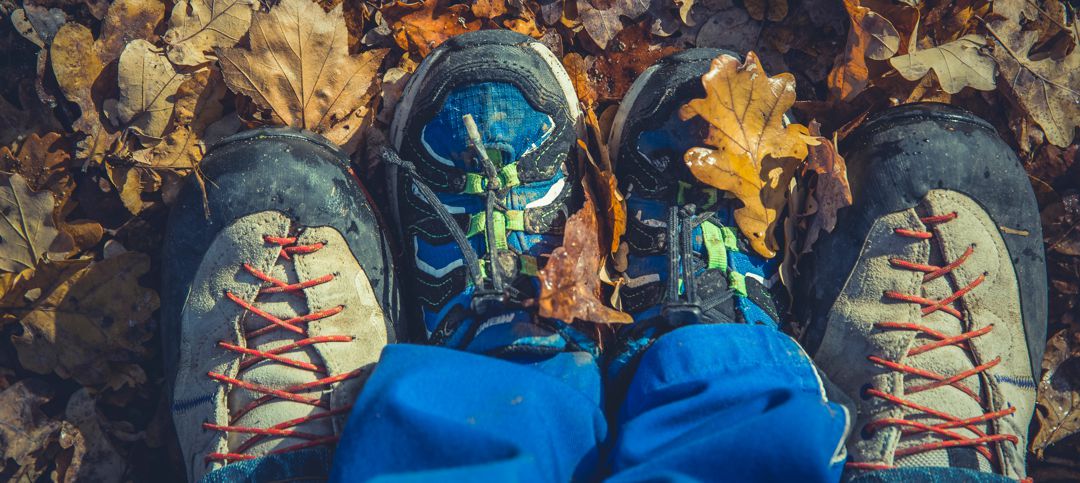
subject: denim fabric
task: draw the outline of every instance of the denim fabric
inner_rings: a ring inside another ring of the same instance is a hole
[[[250,460],[233,463],[206,474],[199,483],[250,483],[286,480],[296,482],[313,481],[324,481],[331,468],[331,453],[326,447],[318,447],[277,455],[270,455]]]
[[[986,473],[964,468],[922,467],[914,467],[910,468],[902,468],[865,473],[853,478],[845,479],[845,483],[1014,483],[1014,480],[996,474]]]
[[[838,481],[842,467],[842,447],[848,420],[844,409],[825,400],[818,377],[806,355],[789,337],[766,326],[710,325],[685,327],[663,336],[646,352],[628,388],[609,388],[609,394],[627,394],[610,427],[603,410],[605,391],[595,359],[584,354],[569,353],[518,363],[437,347],[399,345],[386,347],[381,361],[357,403],[338,448],[331,481],[380,480],[501,481],[639,480],[784,481]]]

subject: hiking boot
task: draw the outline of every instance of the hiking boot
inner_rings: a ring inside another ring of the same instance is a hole
[[[858,418],[848,440],[848,469],[858,471],[906,467],[952,467],[1024,478],[1027,439],[1046,330],[1047,290],[1042,237],[1036,201],[1025,173],[1011,149],[999,139],[991,125],[959,109],[936,103],[891,108],[864,123],[843,144],[855,204],[840,211],[835,231],[820,238],[800,269],[797,305],[808,324],[804,344],[824,373],[858,407]]]
[[[706,121],[696,117],[686,121],[679,119],[679,109],[690,100],[706,96],[701,78],[708,70],[712,60],[722,54],[737,55],[721,50],[700,48],[686,50],[659,60],[635,81],[622,102],[612,126],[609,147],[619,185],[627,204],[627,230],[623,238],[628,250],[625,283],[619,288],[623,310],[631,314],[636,322],[620,330],[620,339],[624,347],[612,362],[615,373],[662,334],[685,325],[704,323],[742,323],[778,326],[778,307],[770,289],[777,283],[778,259],[764,259],[756,254],[734,223],[733,210],[741,205],[737,200],[697,180],[684,162],[684,154],[690,147],[703,146],[709,129]]]
[[[183,189],[169,219],[163,257],[163,343],[175,425],[190,481],[230,463],[335,443],[358,392],[385,345],[396,340],[397,301],[392,261],[374,210],[349,167],[346,156],[319,136],[288,129],[260,129],[229,138],[213,149],[200,164],[206,191],[193,178]]]
[[[510,31],[490,30],[463,34],[447,40],[422,62],[405,87],[391,127],[391,148],[383,148],[382,155],[388,167],[391,208],[411,271],[408,290],[412,320],[420,321],[430,343],[492,355],[522,352],[536,354],[583,350],[595,350],[563,321],[541,320],[522,308],[537,297],[539,286],[536,274],[550,252],[562,244],[562,230],[569,215],[581,206],[580,179],[569,156],[578,137],[581,114],[573,87],[559,60],[542,43]]]

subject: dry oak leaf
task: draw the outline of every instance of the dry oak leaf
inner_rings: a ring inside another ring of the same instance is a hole
[[[744,4],[748,12],[753,19],[760,21],[767,19],[774,22],[778,22],[784,19],[788,13],[788,5],[787,0],[744,0]]]
[[[742,65],[734,56],[722,55],[713,60],[709,70],[702,78],[706,97],[702,99],[693,99],[680,109],[680,116],[686,120],[698,115],[710,124],[709,134],[704,143],[716,149],[697,147],[686,151],[685,160],[695,177],[716,188],[734,194],[745,205],[734,212],[736,223],[758,253],[768,258],[775,256],[778,246],[773,232],[774,226],[785,203],[790,181],[798,162],[808,155],[808,145],[818,145],[819,141],[809,134],[807,127],[799,124],[784,125],[784,114],[793,105],[796,97],[794,77],[787,72],[768,78],[755,54],[751,51]]]
[[[217,49],[226,85],[233,91],[250,97],[258,107],[272,111],[275,123],[327,134],[330,141],[340,144],[348,142],[361,126],[356,114],[365,110],[372,94],[378,68],[386,50],[368,51],[357,57],[349,56],[347,34],[341,3],[328,13],[308,0],[284,0],[266,13],[255,13],[249,33],[250,49],[236,48]]]
[[[810,226],[807,230],[802,245],[801,253],[808,253],[822,231],[831,232],[836,226],[838,209],[852,205],[853,200],[844,159],[840,156],[834,143],[822,137],[818,137],[819,144],[808,148],[807,161],[803,168],[804,172],[816,172],[816,180],[812,194],[815,210]],[[815,121],[810,121],[809,129],[811,136],[820,136],[820,125]]]
[[[453,36],[480,28],[481,22],[474,18],[468,5],[463,4],[447,5],[443,2],[428,0],[414,10],[398,18],[387,11],[382,12],[391,22],[393,38],[399,47],[410,52],[414,51],[424,58],[436,47]]]
[[[831,95],[838,101],[850,101],[865,89],[869,81],[869,75],[866,59],[885,60],[895,55],[900,45],[900,36],[893,24],[886,18],[861,5],[860,0],[844,0],[844,5],[850,19],[850,26],[845,49],[835,60],[833,68],[828,77],[828,83]]]
[[[889,59],[890,64],[907,80],[920,80],[933,70],[942,89],[948,94],[956,94],[966,87],[986,91],[995,89],[995,64],[993,59],[980,51],[986,44],[985,38],[979,35],[969,34],[954,41],[932,48],[915,51],[905,55],[896,56]]]
[[[1055,60],[1050,57],[1040,60],[1033,60],[1028,56],[1039,35],[1036,31],[1021,31],[1018,24],[1001,19],[987,23],[987,29],[993,39],[991,52],[998,66],[1002,78],[1021,106],[1043,130],[1048,141],[1059,147],[1066,147],[1072,143],[1076,128],[1080,126],[1080,50],[1076,49],[1062,60]]]
[[[73,129],[85,135],[86,139],[79,143],[77,157],[96,163],[101,161],[107,153],[111,151],[119,136],[113,128],[102,123],[102,110],[106,99],[114,95],[110,88],[115,84],[108,77],[99,79],[103,74],[116,75],[110,65],[119,57],[125,45],[136,39],[153,39],[155,29],[164,16],[164,6],[159,0],[117,0],[111,4],[103,21],[100,36],[96,41],[88,27],[73,22],[62,25],[50,48],[51,65],[61,91],[67,99],[79,106],[80,116],[72,125]]]
[[[169,20],[170,29],[164,34],[163,39],[169,46],[167,55],[169,60],[178,65],[185,66],[196,66],[212,62],[214,57],[209,56],[215,48],[234,47],[248,30],[251,23],[252,14],[259,3],[251,0],[181,0],[174,5]]]
[[[187,79],[188,75],[180,73],[166,57],[164,52],[145,40],[137,39],[127,45],[120,57],[118,71],[118,80],[120,95],[117,110],[121,121],[139,135],[147,138],[158,139],[162,137],[173,114],[175,95],[181,83]]]
[[[632,323],[631,315],[606,306],[600,299],[600,277],[601,263],[607,251],[602,252],[598,236],[598,222],[595,206],[591,198],[587,197],[584,206],[566,221],[562,246],[552,252],[545,265],[538,273],[540,284],[540,293],[538,303],[540,316],[558,319],[568,323],[578,320],[603,324]]]
[[[70,158],[69,147],[65,136],[55,132],[49,132],[42,136],[32,132],[13,153],[8,147],[0,147],[0,171],[14,172],[23,176],[31,189],[37,191],[48,189],[59,195],[70,192],[74,187],[68,169],[68,162]]]
[[[80,268],[76,265],[62,272],[58,280],[43,288],[41,297],[29,307],[15,310],[24,333],[12,338],[20,362],[25,369],[42,374],[54,372],[63,378],[72,378],[82,385],[99,387],[107,385],[116,378],[116,374],[129,372],[134,364],[142,361],[148,352],[144,345],[152,335],[150,324],[151,313],[159,307],[158,295],[152,290],[139,286],[138,278],[146,275],[150,268],[150,256],[137,252],[127,252]]]
[[[586,33],[601,49],[607,49],[608,44],[624,29],[621,17],[627,17],[633,21],[649,10],[650,0],[610,0],[606,8],[595,7],[589,0],[577,0],[578,17]]]
[[[55,467],[52,481],[70,482],[75,480],[85,452],[85,444],[77,428],[65,421],[52,420],[39,408],[54,397],[54,391],[48,382],[38,379],[26,379],[17,382],[0,392],[0,473],[5,474],[13,481],[38,481],[50,467]],[[52,455],[48,448],[55,444],[63,451]],[[5,465],[12,461],[17,467],[13,470]],[[50,456],[56,460],[47,461]]]
[[[1032,438],[1031,449],[1041,460],[1045,450],[1050,446],[1074,434],[1080,433],[1080,339],[1080,335],[1074,326],[1060,331],[1049,339],[1042,365],[1042,374],[1037,393],[1037,405],[1035,415],[1039,428]]]
[[[55,201],[53,194],[47,191],[33,192],[22,175],[0,173],[0,271],[9,272],[19,272],[25,269],[34,268],[45,256],[61,257],[66,250],[57,253],[52,250],[61,246],[70,247],[70,239],[57,228],[54,218]]]

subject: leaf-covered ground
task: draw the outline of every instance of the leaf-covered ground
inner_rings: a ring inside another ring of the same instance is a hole
[[[208,145],[251,125],[288,125],[316,131],[347,148],[357,171],[379,195],[381,167],[367,156],[368,148],[379,144],[404,84],[423,57],[449,36],[471,30],[503,27],[537,38],[563,59],[587,112],[589,128],[580,157],[589,175],[591,212],[572,217],[565,244],[542,274],[546,289],[537,303],[542,312],[565,318],[618,320],[621,313],[597,299],[603,284],[617,285],[625,211],[602,143],[616,107],[635,77],[656,59],[685,47],[724,47],[747,58],[719,60],[703,82],[726,81],[728,97],[793,112],[799,124],[785,127],[771,117],[734,127],[730,107],[709,96],[682,109],[683,116],[705,118],[713,134],[705,144],[688,152],[685,160],[698,177],[744,201],[738,221],[758,252],[784,257],[784,279],[796,276],[794,263],[823,231],[834,229],[836,212],[850,202],[843,161],[833,147],[874,111],[904,103],[934,101],[960,105],[991,121],[1023,162],[1040,201],[1050,278],[1051,320],[1029,462],[1037,481],[1080,480],[1080,175],[1077,128],[1080,123],[1080,27],[1073,2],[1051,0],[435,0],[379,3],[357,0],[99,0],[0,0],[0,325],[0,480],[180,480],[177,450],[164,396],[156,320],[164,224],[180,183],[195,175]],[[755,130],[755,141],[721,136],[735,128]]]

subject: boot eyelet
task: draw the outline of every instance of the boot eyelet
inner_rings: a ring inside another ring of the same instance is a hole
[[[866,440],[873,438],[875,431],[871,429],[869,425],[864,425],[860,431],[860,435],[861,439]]]
[[[860,389],[860,397],[864,400],[870,400],[871,396],[868,391],[873,388],[873,385],[869,383],[863,385]]]

